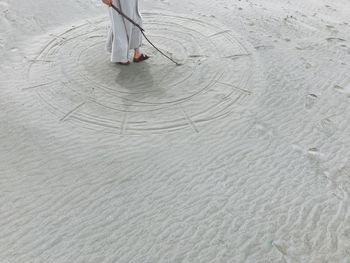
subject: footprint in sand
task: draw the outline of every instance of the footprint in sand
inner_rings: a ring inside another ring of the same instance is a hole
[[[308,150],[308,154],[314,156],[316,156],[320,154],[318,149],[316,148],[311,148]]]
[[[331,25],[326,25],[326,27],[331,33],[335,34],[339,33],[339,32],[336,27],[335,27]]]
[[[313,67],[313,66],[310,62],[306,61],[308,60],[303,57],[301,57],[301,61],[302,60],[304,65],[306,69],[309,69]]]
[[[345,42],[346,40],[342,38],[333,37],[330,37],[326,38],[327,41],[333,43]]]
[[[325,5],[325,7],[332,11],[336,12],[338,10],[329,5]]]
[[[335,123],[329,118],[324,118],[326,119],[321,120],[318,129],[319,127],[319,130],[328,136],[331,136],[336,132],[337,128]]]
[[[310,63],[306,63],[305,66],[306,69],[308,69],[312,68],[312,64]]]
[[[336,171],[332,179],[336,182],[336,184],[349,194],[350,194],[350,166],[348,165],[346,165],[342,167],[337,171]]]
[[[342,234],[343,236],[349,239],[350,239],[350,228],[348,228],[344,230]]]
[[[318,98],[318,96],[314,94],[309,94],[306,96],[305,107],[305,108],[309,110],[313,108]]]
[[[344,86],[344,87],[339,85],[335,85],[334,88],[337,92],[345,94],[349,96],[350,98],[350,82],[348,85]]]

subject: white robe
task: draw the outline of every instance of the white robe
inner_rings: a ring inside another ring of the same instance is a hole
[[[139,48],[142,44],[142,35],[139,29],[116,12],[113,8],[109,7],[109,14],[111,21],[112,25],[109,31],[107,39],[107,43],[106,47],[107,51],[111,53],[111,62],[127,62],[129,59],[129,53],[130,49]],[[139,11],[139,0],[118,0],[113,0],[113,4],[117,7],[121,9],[124,13],[132,19],[142,27],[142,17]],[[121,6],[119,6],[119,1],[120,1]]]

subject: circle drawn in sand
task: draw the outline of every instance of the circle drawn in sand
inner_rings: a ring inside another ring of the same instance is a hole
[[[144,52],[151,55],[151,59],[145,62],[128,66],[120,66],[109,62],[109,56],[105,51],[105,39],[108,20],[102,19],[80,25],[64,32],[47,44],[30,66],[28,77],[41,101],[62,121],[72,123],[90,129],[106,132],[127,134],[158,133],[190,128],[198,133],[200,126],[211,121],[244,111],[247,102],[252,100],[252,81],[255,70],[255,63],[250,51],[231,30],[213,21],[209,23],[177,15],[145,13],[144,16],[146,33],[154,43],[183,65],[176,66],[161,56],[145,42]]]

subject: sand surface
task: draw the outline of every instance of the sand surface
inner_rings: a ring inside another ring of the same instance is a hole
[[[146,63],[124,67],[113,66],[103,48],[108,26],[107,11],[99,1],[0,0],[0,263],[99,262],[143,263],[166,262],[315,262],[350,263],[350,2],[346,0],[250,0],[235,1],[229,0],[145,0],[142,8],[147,34],[159,47],[184,65],[176,67],[158,54],[145,42],[144,51],[153,57]]]

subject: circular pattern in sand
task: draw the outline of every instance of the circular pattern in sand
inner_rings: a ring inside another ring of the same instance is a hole
[[[111,63],[105,49],[105,41],[108,24],[107,19],[100,19],[74,27],[57,36],[43,48],[39,55],[30,66],[28,77],[41,101],[63,122],[68,122],[94,130],[125,134],[157,133],[188,129],[198,132],[202,126],[214,120],[228,116],[234,112],[239,114],[253,98],[252,81],[255,70],[255,64],[250,50],[235,33],[214,21],[206,22],[176,15],[146,13],[144,16],[146,33],[151,40],[165,52],[183,65],[178,67],[160,55],[145,41],[144,52],[150,55],[151,59],[145,62],[125,67]]]

